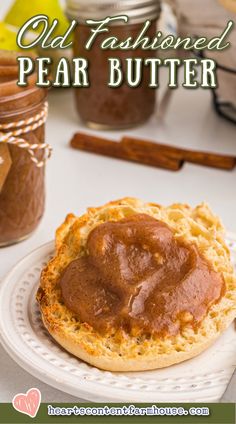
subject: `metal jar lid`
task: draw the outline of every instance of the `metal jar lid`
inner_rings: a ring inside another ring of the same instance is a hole
[[[152,20],[156,19],[160,16],[161,8],[161,4],[160,0],[116,0],[118,1],[110,0],[66,0],[67,5],[66,12],[69,19],[74,19],[84,23],[88,19],[92,19],[97,20],[104,19],[109,16],[127,15],[129,18],[129,23],[139,23],[144,22],[147,20]]]

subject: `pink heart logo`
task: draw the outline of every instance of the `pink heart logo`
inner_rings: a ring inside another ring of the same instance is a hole
[[[28,390],[26,394],[20,393],[14,396],[12,402],[14,409],[33,418],[37,415],[41,402],[41,393],[37,388],[33,388],[29,390]]]

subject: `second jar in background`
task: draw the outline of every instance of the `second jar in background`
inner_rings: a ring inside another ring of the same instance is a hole
[[[122,41],[130,37],[135,40],[140,33],[146,20],[150,20],[151,24],[145,34],[152,39],[157,31],[157,21],[160,14],[160,4],[158,0],[121,0],[115,3],[108,0],[102,0],[98,2],[94,0],[67,0],[67,14],[72,19],[77,19],[79,24],[75,30],[74,47],[74,56],[87,58],[89,65],[89,75],[90,83],[89,87],[75,88],[75,95],[77,110],[82,120],[90,127],[97,129],[121,129],[138,125],[149,119],[154,112],[156,100],[156,91],[149,87],[150,71],[149,67],[144,67],[143,76],[139,86],[134,88],[128,86],[125,81],[117,88],[108,87],[109,73],[109,58],[115,57],[120,59],[123,69],[126,70],[126,58],[140,58],[144,59],[155,57],[156,52],[139,48],[132,50],[101,50],[101,42],[107,37],[116,37]],[[91,27],[85,23],[87,19],[101,20],[109,16],[116,16],[127,15],[130,21],[126,24],[119,20],[109,26],[109,33],[99,34],[92,46],[88,51],[85,46],[91,35]]]

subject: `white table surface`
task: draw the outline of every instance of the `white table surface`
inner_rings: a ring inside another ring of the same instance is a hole
[[[100,205],[107,201],[125,196],[136,196],[148,201],[153,201],[167,205],[174,202],[185,202],[195,205],[202,201],[207,201],[216,213],[220,215],[227,229],[236,232],[236,200],[235,196],[236,178],[236,171],[227,172],[186,164],[180,172],[174,173],[84,153],[70,149],[67,144],[75,131],[84,130],[76,115],[71,90],[61,89],[50,93],[50,113],[47,126],[47,140],[54,148],[53,156],[47,166],[47,202],[45,215],[39,228],[30,239],[20,244],[0,250],[0,279],[24,256],[42,244],[53,239],[55,230],[68,212],[83,213],[87,206]],[[185,147],[232,154],[236,154],[236,127],[217,117],[212,109],[210,94],[207,90],[188,90],[180,89],[175,92],[164,124],[157,123],[155,117],[145,126],[124,133]],[[31,376],[12,361],[0,345],[0,402],[10,402],[16,393],[26,391],[33,386],[41,389],[43,402],[74,402],[79,400],[53,389]],[[109,138],[120,139],[122,132],[104,133]],[[7,8],[8,0],[4,0],[0,6],[0,15]]]

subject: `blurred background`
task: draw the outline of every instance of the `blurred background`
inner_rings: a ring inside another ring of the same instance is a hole
[[[197,1],[191,0],[164,0],[162,3],[162,12],[158,24],[158,28],[162,31],[164,35],[171,33],[175,35],[185,36],[189,35],[194,36],[205,36],[210,38],[220,34],[229,20],[235,20],[236,16],[236,0],[201,0]],[[54,35],[59,35],[64,34],[68,26],[69,21],[66,16],[66,0],[53,0],[47,1],[33,0],[29,2],[22,0],[2,0],[0,4],[0,49],[13,50],[19,50],[16,44],[16,33],[21,26],[31,17],[37,14],[45,14],[49,17],[51,22],[55,17],[60,21]],[[236,28],[230,35],[231,48],[223,52],[203,52],[202,55],[207,55],[216,60],[218,67],[218,72],[217,70],[219,85],[218,89],[212,91],[213,107],[218,114],[232,122],[236,122]],[[55,63],[57,63],[57,59],[61,56],[61,52],[55,51],[51,51],[47,53],[53,58]],[[64,56],[71,57],[72,51],[63,52]],[[177,55],[186,55],[186,53],[177,51]],[[69,10],[70,5],[75,3],[68,1],[67,4]],[[45,55],[45,51],[43,52],[39,49],[37,53]],[[159,51],[158,55],[163,57],[164,53]],[[29,39],[36,35],[31,33]],[[175,55],[176,51],[170,54]]]

